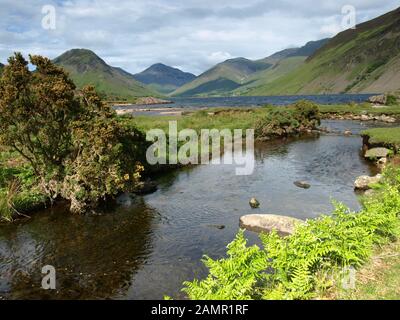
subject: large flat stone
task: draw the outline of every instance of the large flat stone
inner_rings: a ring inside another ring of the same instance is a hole
[[[373,148],[368,150],[365,154],[365,158],[369,158],[370,159],[375,158],[373,159],[385,158],[389,156],[391,152],[391,150],[381,147],[377,147],[379,148]]]
[[[304,221],[295,218],[270,214],[254,214],[240,217],[240,227],[245,229],[251,231],[259,233],[269,233],[273,230],[277,231],[279,235],[284,236],[290,235],[294,233],[295,225],[304,223]]]

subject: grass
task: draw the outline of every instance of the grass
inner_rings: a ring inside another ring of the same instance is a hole
[[[370,137],[369,138],[369,143],[374,144],[379,144],[386,145],[391,147],[395,146],[400,145],[400,127],[395,127],[393,128],[377,128],[366,130],[362,132],[362,135]]]
[[[266,106],[262,108],[213,108],[189,113],[189,114],[169,116],[121,116],[120,119],[129,125],[136,126],[140,129],[145,132],[151,129],[160,129],[168,131],[168,121],[178,121],[178,130],[189,128],[199,131],[204,128],[215,129],[247,129],[254,128],[256,122],[266,114],[266,110],[279,109],[286,108],[281,106]],[[383,114],[390,115],[400,115],[400,106],[391,106],[380,108],[374,108],[368,103],[362,104],[321,105],[319,107],[322,114],[326,113],[347,114],[351,113],[356,115],[369,114],[379,115]]]
[[[46,204],[47,198],[40,190],[31,167],[15,152],[3,149],[0,152],[0,222],[5,221],[9,222],[13,220],[17,217],[34,210],[41,208]]]
[[[400,242],[398,241],[375,250],[373,257],[367,264],[356,273],[356,279],[355,288],[352,290],[347,290],[339,289],[330,296],[331,299],[346,300],[398,300],[400,297]]]
[[[264,109],[231,109],[215,108],[217,109],[203,110],[181,116],[160,116],[148,117],[150,116],[121,117],[120,120],[129,125],[135,126],[144,132],[146,132],[151,129],[161,129],[167,132],[168,130],[169,121],[177,121],[178,126],[178,130],[189,128],[194,130],[199,133],[203,129],[242,129],[242,130],[254,128],[257,121],[266,113]]]
[[[374,107],[368,103],[364,103],[360,104],[346,104],[324,105],[320,105],[320,112],[323,113],[350,114],[349,113],[356,115],[368,114],[379,115],[383,114],[388,115],[400,115],[400,105],[392,106]]]

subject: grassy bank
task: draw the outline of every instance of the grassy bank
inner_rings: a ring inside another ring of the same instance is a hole
[[[324,105],[320,105],[320,112],[323,114],[331,113],[341,115],[347,114],[360,115],[366,114],[377,115],[383,115],[381,114],[396,116],[400,116],[400,105],[388,106],[374,106],[369,103],[364,103],[360,104],[342,104]]]
[[[31,167],[18,153],[3,149],[0,152],[0,221],[10,222],[19,217],[24,217],[26,213],[29,213],[37,209],[43,208],[47,202],[47,198],[41,191]]]
[[[120,117],[120,121],[127,125],[139,128],[141,131],[146,132],[151,129],[161,129],[168,133],[168,126],[170,121],[177,121],[178,131],[187,128],[194,129],[199,135],[202,129],[215,129],[219,130],[226,129],[232,130],[237,129],[256,129],[256,135],[285,136],[283,135],[292,133],[298,129],[299,132],[306,128],[313,129],[319,122],[319,110],[317,105],[306,101],[301,101],[295,104],[283,107],[266,106],[262,108],[215,108],[193,112],[181,115],[167,116],[124,116]],[[265,132],[257,131],[258,129],[269,127],[269,131]],[[281,128],[287,128],[288,132],[279,132]],[[313,120],[318,120],[314,124]]]
[[[366,130],[361,133],[364,136],[368,137],[369,141],[370,144],[377,145],[383,145],[388,146],[394,149],[398,149],[399,148],[395,146],[400,146],[400,127],[397,127],[393,128],[377,128]]]
[[[336,288],[329,297],[330,299],[345,300],[400,300],[400,242],[397,241],[376,249],[373,256],[368,263],[359,270],[356,274],[355,288],[352,290],[344,290],[341,288]]]
[[[373,257],[374,251],[398,241],[400,234],[400,170],[389,166],[385,172],[383,182],[378,186],[375,195],[364,199],[361,212],[352,212],[342,204],[336,203],[334,212],[330,215],[324,215],[297,227],[294,234],[280,239],[277,232],[260,236],[264,247],[248,246],[243,232],[239,233],[236,239],[228,245],[227,258],[217,260],[205,257],[204,261],[209,270],[209,275],[204,279],[185,283],[184,290],[191,299],[225,299],[229,300],[254,299],[288,299],[305,300],[331,296],[333,291],[340,286],[348,268],[362,269]],[[390,279],[394,273],[385,275]]]
[[[239,110],[219,109],[212,112],[201,111],[180,117],[120,117],[114,118],[117,124],[131,132],[137,132],[137,136],[144,139],[144,133],[151,129],[162,129],[168,134],[169,121],[178,119],[178,130],[189,128],[194,129],[199,136],[202,129],[228,129],[232,132],[236,129],[242,129],[245,136],[247,129],[255,129],[256,137],[265,138],[288,136],[316,128],[319,124],[319,116],[318,107],[314,104],[303,101],[284,108],[243,109]],[[3,149],[0,159],[0,173],[2,177],[0,183],[0,196],[2,200],[0,215],[3,220],[10,221],[21,213],[29,212],[43,204],[47,198],[40,192],[41,189],[30,165],[22,159],[18,153]],[[175,169],[176,166],[155,166],[146,165],[142,177],[152,174]],[[136,152],[144,154],[149,144],[145,143],[137,146]],[[108,180],[109,174],[92,180],[94,185]],[[86,171],[70,181],[85,178],[92,176]],[[84,169],[89,172],[98,165],[97,160],[93,160],[93,164]],[[199,155],[210,154],[211,149],[200,150]],[[107,184],[107,188],[113,188],[116,182]],[[109,147],[113,147],[110,141],[103,141]],[[99,126],[100,131],[99,135],[103,134],[103,127]],[[128,166],[129,162],[125,159],[122,163]],[[113,195],[118,194],[115,189]],[[186,143],[180,142],[179,145]]]

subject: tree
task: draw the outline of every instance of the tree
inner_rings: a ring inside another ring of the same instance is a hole
[[[62,172],[62,162],[71,151],[71,133],[70,126],[78,118],[80,105],[74,96],[75,86],[62,69],[52,64],[49,59],[38,56],[30,56],[30,63],[37,67],[35,72],[29,71],[27,62],[19,52],[12,57],[8,59],[8,65],[4,69],[0,83],[0,143],[12,147],[30,162],[36,174],[47,179],[57,178]]]
[[[77,92],[74,84],[63,69],[54,65],[49,59],[39,56],[30,56],[30,63],[37,68],[33,72],[29,70],[28,63],[19,52],[8,60],[0,81],[0,143],[16,150],[31,164],[40,182],[42,188],[52,199],[60,196],[71,201],[71,211],[80,213],[96,206],[104,199],[111,197],[122,191],[127,191],[137,188],[140,183],[140,173],[144,170],[139,160],[144,160],[144,147],[146,143],[144,135],[134,128],[130,129],[123,127],[116,118],[115,112],[101,101],[94,88],[89,86]]]

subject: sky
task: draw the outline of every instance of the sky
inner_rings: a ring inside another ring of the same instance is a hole
[[[250,59],[264,58],[282,49],[301,46],[307,42],[333,36],[343,30],[342,21],[344,17],[342,10],[343,6],[352,5],[355,9],[357,23],[372,19],[400,6],[399,0],[280,0],[231,0],[227,1],[215,0],[121,0],[117,1],[95,0],[0,0],[0,62],[4,63],[13,52],[18,51],[24,54],[39,54],[53,58],[72,48],[90,48],[110,65],[120,67],[131,73],[137,73],[155,63],[163,63],[198,75],[218,63],[230,58],[243,57]]]

